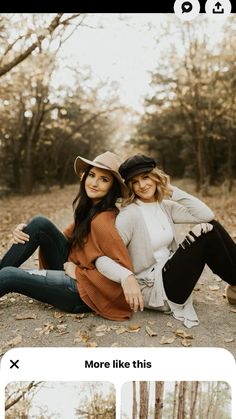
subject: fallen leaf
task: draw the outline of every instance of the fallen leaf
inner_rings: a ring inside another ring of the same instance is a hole
[[[22,337],[21,335],[17,335],[16,337],[6,343],[8,344],[6,345],[13,346],[20,344],[22,341]]]
[[[233,336],[232,338],[225,338],[224,341],[226,343],[230,343],[234,341],[234,340]]]
[[[89,337],[89,335],[86,331],[82,331],[78,330],[80,331],[76,332],[75,336],[74,343],[84,342],[84,343],[88,341]]]
[[[57,329],[60,331],[65,331],[68,325],[66,324],[60,324],[56,326],[56,330]]]
[[[63,317],[64,317],[64,313],[55,311],[54,314],[54,318],[59,319]]]
[[[160,341],[160,344],[170,344],[174,342],[175,341],[175,337],[169,337],[169,338],[165,336],[163,336]]]
[[[128,331],[127,330],[125,327],[118,327],[120,328],[116,330],[116,334],[119,335],[124,333]]]
[[[215,298],[209,297],[211,296],[206,296],[206,299],[210,301],[215,301]]]
[[[209,285],[208,288],[212,291],[217,291],[221,288],[217,285]]]
[[[16,301],[16,300],[17,299],[12,297],[8,300],[13,303]]]
[[[152,337],[153,336],[157,336],[157,333],[152,330],[149,326],[147,326],[145,327],[147,334],[148,332],[148,335]]]
[[[184,347],[188,347],[192,346],[192,345],[189,339],[183,339],[182,338],[181,343]]]
[[[86,346],[89,347],[96,347],[99,345],[95,342],[87,342]]]
[[[37,319],[37,315],[35,314],[31,314],[19,315],[19,314],[15,316],[15,319],[18,320],[35,319]]]
[[[184,331],[182,329],[178,329],[175,331],[175,335],[182,338],[187,339],[193,339],[193,336],[189,334],[188,334]]]
[[[98,326],[95,330],[97,332],[106,332],[108,328],[106,325],[102,325]]]
[[[59,334],[55,334],[55,337],[59,337],[66,334],[70,334],[69,333],[68,331],[63,331],[61,332],[57,333]]]
[[[129,327],[129,329],[133,331],[140,330],[141,326],[142,325],[136,324],[130,324]]]
[[[41,329],[39,333],[41,335],[43,334],[48,335],[53,329],[54,331],[54,327],[53,323],[46,323],[42,329]]]
[[[85,313],[80,313],[82,314],[76,314],[76,316],[74,316],[74,318],[80,320],[84,318],[85,317]]]

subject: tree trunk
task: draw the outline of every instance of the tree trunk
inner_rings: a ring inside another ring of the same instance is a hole
[[[132,419],[136,419],[137,417],[137,405],[136,386],[136,382],[134,381],[132,382],[133,392],[133,396],[132,413]]]
[[[185,400],[186,386],[186,382],[181,381],[179,384],[179,388],[178,403],[178,412],[177,419],[184,419],[185,417]]]
[[[176,417],[176,412],[177,402],[178,386],[178,382],[175,382],[174,394],[173,399],[173,404],[172,419],[175,419]]]
[[[147,382],[140,382],[140,406],[139,415],[139,419],[147,419],[148,417],[148,395]]]
[[[190,414],[190,419],[194,419],[195,417],[196,401],[197,401],[198,387],[199,382],[197,381],[194,383],[192,383],[191,401]]]
[[[164,382],[162,381],[155,383],[155,404],[154,419],[162,419],[163,407],[163,402],[164,386]]]

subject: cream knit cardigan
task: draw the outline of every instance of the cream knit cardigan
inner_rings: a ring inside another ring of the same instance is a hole
[[[192,305],[192,296],[182,305],[171,303],[166,297],[163,285],[162,274],[162,269],[167,260],[163,260],[163,263],[156,263],[148,231],[141,211],[138,205],[134,202],[126,207],[122,208],[116,219],[116,227],[120,235],[128,249],[134,268],[134,273],[139,282],[144,300],[145,307],[155,309],[160,309],[164,304],[164,300],[167,299],[175,318],[183,321],[186,327],[191,327],[199,323],[195,312]],[[175,252],[178,247],[175,224],[194,224],[211,221],[214,217],[214,213],[207,205],[197,198],[176,187],[172,186],[173,192],[171,199],[163,200],[160,205],[162,209],[166,214],[172,228],[174,237],[170,247],[171,253]],[[100,270],[102,266],[102,258],[98,269]],[[112,277],[112,263],[110,272]],[[107,265],[105,271],[107,273]]]

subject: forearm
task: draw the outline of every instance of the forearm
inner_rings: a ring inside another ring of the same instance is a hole
[[[106,256],[102,256],[96,259],[95,263],[96,269],[103,275],[111,280],[115,282],[121,283],[123,285],[126,279],[131,275],[133,275],[133,272],[125,268],[110,258]]]
[[[171,200],[179,204],[179,207],[174,207],[173,212],[173,218],[174,222],[178,223],[191,222],[189,223],[207,222],[211,221],[214,217],[213,211],[203,202],[199,199],[192,195],[176,187],[172,187],[173,192]]]

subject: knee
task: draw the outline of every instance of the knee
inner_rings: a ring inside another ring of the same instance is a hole
[[[5,267],[0,270],[0,276],[1,280],[10,278],[14,277],[19,269],[19,268],[8,266],[9,267]]]
[[[213,227],[214,228],[219,228],[221,225],[218,221],[214,219],[215,220],[210,221],[210,223]]]
[[[45,217],[41,215],[36,215],[38,216],[33,217],[29,223],[26,228],[29,227],[33,228],[37,231],[43,230],[43,231],[47,230],[48,226],[50,226],[51,223],[50,220]]]

